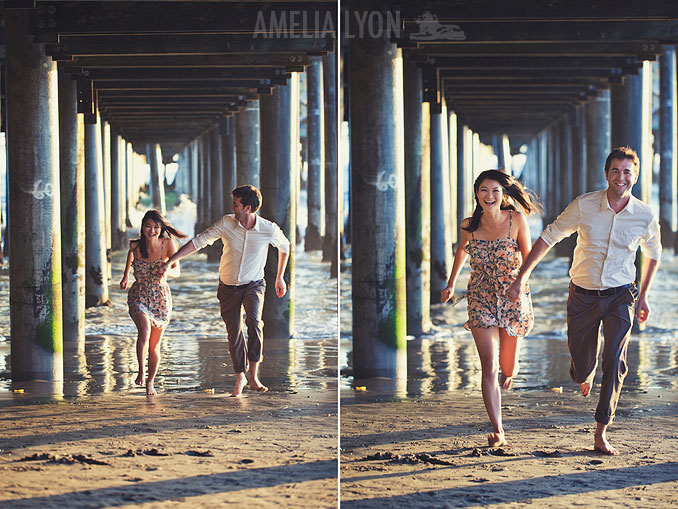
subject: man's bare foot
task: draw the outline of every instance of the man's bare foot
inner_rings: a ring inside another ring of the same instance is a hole
[[[588,381],[581,384],[580,384],[582,396],[587,397],[590,393],[593,386],[593,382],[592,381]]]
[[[596,430],[594,434],[594,451],[599,452],[603,454],[610,455],[617,455],[618,451],[608,442],[606,435],[606,431],[607,425],[597,423]]]
[[[143,371],[139,371],[137,378],[135,380],[135,384],[139,386],[143,386],[144,385],[144,381],[145,375]]]
[[[147,396],[157,396],[157,392],[154,388],[153,381],[149,379],[146,383],[146,392]]]
[[[232,393],[229,397],[240,397],[244,388],[247,384],[247,379],[244,372],[243,374],[242,372],[237,374],[236,386]]]
[[[511,389],[512,385],[513,377],[509,377],[505,376],[502,372],[500,379],[500,385],[502,389],[507,390]]]
[[[270,389],[264,385],[260,383],[256,384],[256,385],[252,383],[251,385],[250,383],[250,390],[256,392],[260,393],[264,393],[268,391]]]
[[[488,435],[488,443],[490,447],[500,447],[508,444],[505,438],[503,432],[493,432]]]
[[[255,392],[263,393],[268,391],[268,388],[263,384],[262,384],[257,375],[257,374],[250,373],[250,390],[254,391]]]

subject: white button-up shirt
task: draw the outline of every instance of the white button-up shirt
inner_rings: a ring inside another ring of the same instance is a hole
[[[660,233],[658,219],[649,206],[632,196],[624,209],[617,213],[609,206],[606,190],[588,193],[580,196],[570,203],[554,222],[547,226],[541,234],[541,238],[550,246],[577,231],[578,235],[570,276],[573,283],[585,289],[600,290],[624,285],[636,281],[635,258],[637,249],[640,245],[643,254],[652,259],[658,260],[661,253]]]
[[[223,243],[223,249],[219,267],[220,282],[229,285],[241,285],[263,279],[269,244],[286,253],[290,251],[290,243],[277,224],[257,216],[254,227],[249,230],[245,229],[232,213],[225,216],[192,239],[195,249],[199,250],[221,238]]]

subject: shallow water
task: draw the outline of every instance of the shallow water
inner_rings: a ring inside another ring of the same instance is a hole
[[[430,333],[420,338],[408,338],[407,349],[408,357],[407,378],[402,380],[372,379],[354,380],[350,373],[350,354],[352,346],[350,259],[342,265],[341,284],[340,387],[344,390],[353,389],[357,386],[366,386],[367,390],[411,397],[464,389],[480,389],[480,363],[471,333],[462,327],[467,318],[466,300],[460,301],[456,306],[433,304],[431,312],[432,326]],[[520,351],[520,372],[514,379],[514,390],[542,390],[546,388],[577,388],[569,376],[570,355],[567,347],[565,309],[567,298],[569,259],[552,257],[539,264],[529,279],[535,314],[535,325],[530,335],[522,341]],[[672,398],[678,401],[678,321],[678,257],[665,251],[650,294],[651,313],[645,332],[632,335],[628,350],[629,371],[624,384],[625,390],[643,391],[656,388],[669,389]],[[465,289],[471,268],[466,263],[456,290]],[[601,374],[598,368],[595,383],[599,385]]]
[[[172,318],[161,343],[161,361],[155,386],[158,392],[214,390],[218,393],[231,391],[235,381],[228,349],[225,326],[220,316],[216,293],[218,278],[218,262],[208,262],[205,254],[194,254],[181,261],[181,278],[169,280],[174,303]],[[126,293],[119,289],[126,252],[120,251],[113,255],[113,274],[109,288],[112,305],[108,307],[91,308],[86,311],[86,337],[84,349],[68,344],[64,346],[64,384],[53,389],[49,384],[12,383],[10,377],[9,279],[7,265],[0,274],[0,395],[22,387],[26,392],[55,390],[71,397],[120,391],[144,391],[134,385],[138,367],[135,350],[137,329],[128,314]],[[260,379],[274,391],[295,391],[313,389],[337,390],[337,282],[329,277],[329,263],[322,263],[320,252],[305,253],[302,246],[298,246],[295,257],[295,333],[291,339],[265,338],[264,359],[260,369]],[[173,220],[171,211],[167,217],[179,227]]]

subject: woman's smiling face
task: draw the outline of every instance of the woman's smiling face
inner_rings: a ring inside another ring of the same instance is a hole
[[[142,231],[146,239],[150,239],[159,237],[161,230],[161,224],[156,222],[152,219],[147,219],[142,226]]]
[[[486,179],[481,182],[476,195],[478,201],[484,212],[496,208],[500,208],[502,202],[504,197],[504,191],[502,186],[497,180]]]

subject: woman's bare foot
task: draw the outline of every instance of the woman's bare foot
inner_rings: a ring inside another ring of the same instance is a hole
[[[502,372],[500,379],[500,387],[505,390],[508,390],[512,388],[512,385],[513,377],[509,377],[505,376]]]
[[[143,371],[139,371],[137,378],[135,380],[135,384],[139,386],[143,386],[144,385],[144,381],[145,375]]]
[[[230,396],[231,397],[240,397],[244,388],[247,384],[247,379],[245,373],[238,373],[237,376],[236,384],[235,388]]]
[[[153,381],[151,380],[147,380],[146,385],[146,392],[147,396],[157,396],[157,392],[154,388]]]
[[[583,397],[587,397],[589,395],[593,385],[593,381],[589,382],[588,381],[581,384],[580,384],[582,395]]]
[[[596,430],[594,434],[594,450],[603,454],[610,455],[617,455],[618,451],[608,442],[606,435],[606,431],[607,425],[596,423]]]
[[[488,443],[490,447],[500,447],[508,444],[505,438],[503,432],[493,432],[488,435]]]

